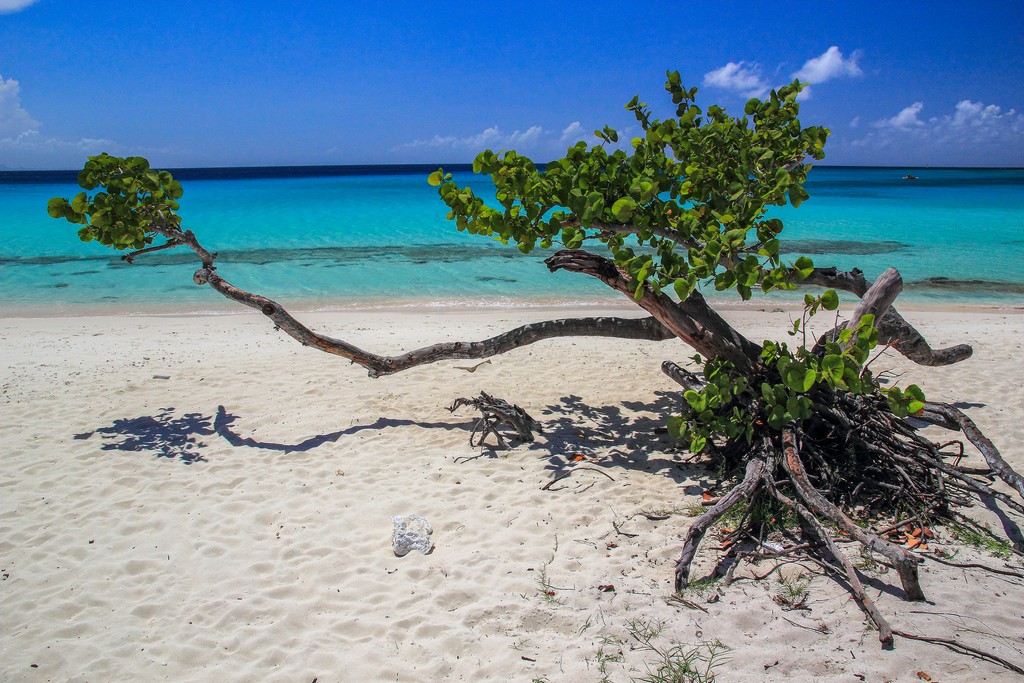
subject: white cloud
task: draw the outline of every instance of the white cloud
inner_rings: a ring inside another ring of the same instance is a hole
[[[37,130],[40,124],[22,107],[20,99],[20,89],[19,82],[13,79],[4,79],[0,74],[0,138],[6,138]]]
[[[115,147],[121,147],[115,141],[99,138],[81,138],[77,140],[69,140],[43,136],[37,131],[29,131],[16,136],[0,139],[0,145],[8,149],[14,149],[48,151],[63,149],[72,151],[94,153],[102,148]]]
[[[584,128],[579,121],[574,121],[567,126],[562,132],[559,141],[562,144],[579,140],[583,135]]]
[[[37,0],[0,0],[0,14],[11,13],[17,12],[30,6],[39,1]]]
[[[28,7],[29,6],[36,3],[39,0],[0,0],[0,14],[17,12]]]
[[[539,126],[532,126],[524,131],[517,130],[507,134],[502,132],[499,127],[493,126],[473,135],[463,137],[434,135],[431,139],[413,141],[399,146],[398,149],[428,148],[440,148],[449,147],[455,149],[511,148],[518,146],[528,147],[537,143],[545,131]]]
[[[0,160],[6,167],[19,168],[80,168],[85,156],[98,154],[102,152],[124,153],[124,147],[111,140],[99,138],[89,138],[67,139],[43,135],[40,131],[41,125],[22,105],[20,97],[20,85],[17,80],[0,78]],[[3,5],[4,0],[0,0],[0,8],[11,4]]]
[[[55,138],[41,135],[38,131],[33,130],[9,137],[0,138],[0,158],[26,168],[69,168],[80,167],[87,156],[103,153],[124,154],[123,146],[111,140],[96,138],[80,138],[76,140]]]
[[[706,73],[704,76],[703,85],[716,87],[737,92],[747,97],[763,97],[770,89],[768,82],[761,76],[761,68],[758,63],[737,62],[729,62],[724,66]]]
[[[844,58],[841,52],[837,46],[831,46],[826,52],[805,62],[802,68],[793,74],[792,77],[806,83],[816,84],[844,76],[855,77],[862,75],[862,71],[857,63],[862,53],[858,49],[848,59]]]
[[[1005,117],[1012,119],[1016,116],[1017,122],[1021,120],[1013,108],[1002,115],[1000,106],[992,105],[985,106],[981,101],[976,103],[969,100],[963,100],[957,104],[955,113],[949,120],[949,125],[954,127],[963,126],[979,127],[996,124]]]
[[[873,126],[877,128],[884,128],[893,129],[901,131],[907,131],[917,127],[923,126],[925,123],[918,118],[918,114],[922,111],[924,106],[922,102],[916,102],[911,105],[906,107],[893,117],[875,122]]]
[[[858,50],[852,53],[849,58],[845,58],[837,46],[832,46],[822,54],[806,61],[801,69],[793,73],[791,78],[798,79],[806,85],[800,95],[800,100],[805,101],[811,98],[811,85],[822,83],[839,77],[853,77],[863,75],[858,63],[862,53]],[[771,90],[781,86],[771,84],[763,75],[761,65],[755,62],[738,61],[729,63],[704,75],[703,85],[720,88],[738,93],[746,97],[755,97],[762,98]]]
[[[852,128],[857,128],[859,125],[860,121],[860,117],[858,116],[852,119],[848,125]]]
[[[922,119],[919,115],[924,109],[923,102],[916,102],[900,111],[896,116],[873,122],[871,132],[859,139],[852,141],[851,146],[872,153],[875,163],[894,161],[898,163],[922,162],[955,165],[966,163],[989,165],[1016,164],[1024,153],[1024,114],[1012,108],[1004,111],[999,105],[963,100],[956,104],[952,112],[944,115]]]

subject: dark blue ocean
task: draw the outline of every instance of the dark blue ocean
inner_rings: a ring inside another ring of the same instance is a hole
[[[174,172],[185,188],[180,214],[206,247],[218,253],[221,276],[239,286],[281,301],[328,309],[383,304],[438,305],[513,305],[575,302],[586,304],[620,300],[605,287],[585,276],[548,272],[541,262],[544,254],[522,256],[515,248],[457,232],[426,176],[434,167],[317,167],[254,169],[185,169]],[[957,305],[983,304],[1024,305],[1024,170],[847,168],[817,167],[806,186],[812,197],[799,208],[778,211],[786,226],[782,239],[787,254],[812,256],[816,264],[860,268],[873,277],[890,265],[902,271],[906,285],[902,299],[922,304]],[[36,310],[56,314],[99,308],[112,311],[221,310],[230,305],[211,289],[191,283],[195,260],[187,250],[160,252],[127,264],[99,245],[80,243],[75,226],[48,217],[45,204],[51,196],[72,197],[79,189],[71,172],[1,172],[0,177],[0,298],[4,314]],[[455,178],[484,194],[489,182],[461,167]],[[902,179],[909,172],[919,179]]]

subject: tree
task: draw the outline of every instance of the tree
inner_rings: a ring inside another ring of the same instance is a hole
[[[182,223],[176,212],[183,188],[168,172],[152,170],[145,158],[90,157],[78,178],[85,191],[70,199],[50,199],[49,214],[82,226],[78,236],[124,251],[128,262],[154,250],[189,247],[201,262],[192,279],[239,303],[262,311],[276,326],[305,345],[352,360],[377,377],[445,359],[480,359],[551,337],[582,335],[681,341],[696,351],[700,376],[666,360],[662,370],[685,388],[686,410],[668,418],[669,431],[739,481],[690,526],[674,573],[677,589],[690,581],[690,564],[707,529],[738,503],[746,506],[733,538],[758,543],[787,519],[799,524],[814,552],[831,558],[888,646],[894,632],[864,590],[854,566],[838,548],[826,522],[895,566],[907,600],[925,599],[917,572],[923,557],[889,541],[868,519],[939,521],[953,519],[955,507],[977,497],[994,499],[1023,514],[1024,482],[971,420],[954,406],[928,402],[917,386],[883,389],[870,369],[873,349],[881,343],[924,365],[945,365],[971,356],[969,345],[935,349],[891,306],[903,287],[898,271],[891,268],[873,283],[860,272],[816,267],[806,256],[787,263],[781,252],[782,221],[770,215],[770,207],[804,202],[809,159],[822,159],[828,130],[799,124],[798,82],[746,103],[744,117],[733,117],[715,105],[702,110],[676,72],[669,72],[666,86],[676,116],[659,120],[636,96],[626,105],[643,129],[626,150],[616,147],[618,132],[608,127],[595,132],[601,144],[577,143],[543,169],[513,151],[479,153],[472,168],[494,181],[496,205],[489,204],[440,169],[429,176],[459,230],[514,244],[522,253],[562,246],[545,260],[549,269],[587,274],[626,296],[651,315],[640,319],[606,317],[551,320],[527,325],[481,341],[440,343],[396,356],[381,356],[310,330],[275,301],[233,286],[218,273],[215,258]],[[753,342],[725,321],[706,300],[701,290],[711,287],[748,299],[758,292],[814,286],[816,293],[805,295],[803,315],[788,332],[799,343]],[[909,417],[963,432],[1014,494],[1001,492],[948,460],[950,454],[921,435]],[[818,339],[807,339],[807,320],[821,311],[838,311],[837,288],[861,298],[850,318]]]

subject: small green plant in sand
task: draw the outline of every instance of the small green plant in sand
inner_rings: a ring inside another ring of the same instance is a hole
[[[705,595],[717,589],[722,578],[716,574],[693,580],[686,585],[676,590],[676,595],[683,597],[691,597],[695,595],[700,596]]]
[[[634,647],[638,650],[649,652],[654,656],[651,661],[646,662],[647,672],[643,677],[633,680],[643,683],[711,683],[716,679],[714,669],[727,661],[730,649],[718,640],[710,641],[701,641],[695,645],[688,645],[676,642],[662,644],[659,640],[664,630],[664,623],[654,620],[634,619],[627,623],[627,631],[636,643]]]
[[[536,579],[538,592],[541,598],[546,602],[560,605],[565,603],[557,597],[557,588],[550,583],[547,569],[549,564],[545,563],[536,571]]]
[[[952,536],[959,542],[1003,560],[1009,560],[1013,554],[1013,547],[1011,543],[994,535],[988,527],[974,523],[965,522],[950,524],[949,529]]]
[[[778,589],[772,599],[786,610],[809,609],[806,605],[809,595],[808,589],[812,578],[809,574],[801,572],[796,574],[780,574],[777,581]]]
[[[693,517],[698,517],[706,512],[706,508],[702,505],[698,503],[689,505],[685,508],[685,512],[686,516]]]
[[[874,576],[886,573],[890,570],[888,566],[880,562],[870,551],[870,549],[862,547],[859,552],[858,559],[853,562],[854,567],[862,573]]]
[[[625,658],[621,648],[622,642],[616,638],[609,636],[602,636],[600,639],[600,645],[595,656],[595,663],[598,669],[601,683],[607,683],[610,679],[609,664],[620,664],[624,662]]]
[[[717,526],[733,529],[744,527],[748,525],[766,532],[779,531],[797,527],[799,522],[797,514],[791,509],[768,497],[763,496],[743,501],[735,505],[719,519]]]

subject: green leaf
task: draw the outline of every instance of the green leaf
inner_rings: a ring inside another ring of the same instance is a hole
[[[677,295],[682,302],[689,297],[693,290],[693,285],[688,280],[681,278],[674,280],[673,287]]]
[[[857,325],[857,330],[860,331],[869,330],[873,325],[875,317],[874,314],[869,313],[862,316],[860,320]]]
[[[814,267],[812,259],[806,256],[799,256],[794,263],[794,266],[797,271],[797,277],[802,280],[810,276],[813,272]]]
[[[429,185],[437,187],[441,185],[443,181],[443,171],[439,169],[438,171],[433,171],[428,177],[427,181]]]
[[[914,384],[905,387],[904,394],[912,397],[918,401],[922,402],[926,401],[925,395],[918,385]]]
[[[810,195],[802,186],[798,185],[790,186],[789,195],[790,202],[794,208],[799,207]]]
[[[833,380],[842,378],[845,366],[843,359],[839,354],[828,354],[822,358],[821,365],[822,371],[828,374]]]
[[[800,403],[797,396],[791,396],[787,401],[787,412],[794,417],[798,416],[801,411],[800,407]]]
[[[782,405],[775,405],[770,412],[767,418],[768,425],[779,432],[785,427],[789,420],[789,415]]]
[[[83,192],[76,195],[72,200],[71,205],[71,209],[78,213],[85,213],[89,207],[89,199],[85,192]]]
[[[638,279],[634,290],[633,297],[635,301],[640,301],[643,297],[645,293],[644,284],[645,286],[645,279]]]
[[[695,412],[703,412],[707,407],[707,397],[704,393],[691,390],[687,390],[684,394],[685,399],[693,409]]]
[[[64,198],[54,197],[49,200],[47,204],[47,212],[52,218],[57,219],[64,217],[64,213],[68,207],[68,203]]]
[[[616,219],[623,222],[628,221],[637,206],[636,202],[631,198],[625,197],[617,200],[612,206],[611,210]]]
[[[724,271],[719,273],[715,277],[714,285],[717,291],[724,291],[732,288],[736,281],[736,275],[730,271]]]
[[[837,309],[839,304],[839,299],[837,293],[831,289],[824,292],[821,297],[821,305],[826,310],[832,311]]]

